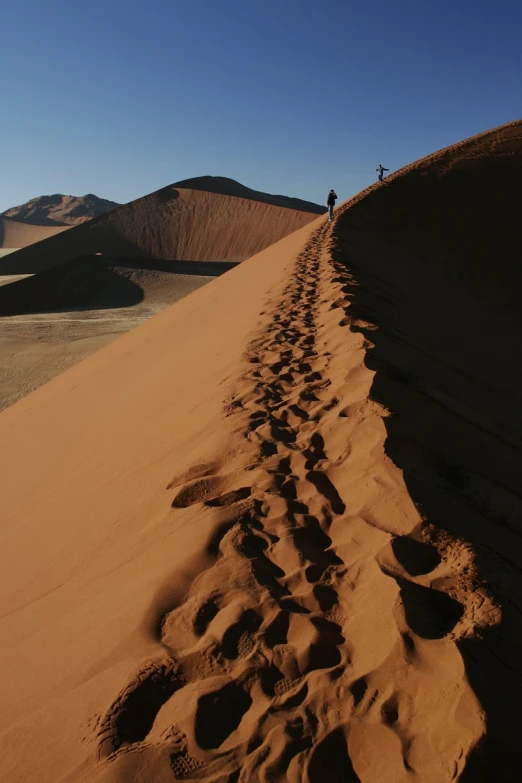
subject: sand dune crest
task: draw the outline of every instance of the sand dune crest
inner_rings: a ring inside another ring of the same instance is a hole
[[[0,533],[4,618],[2,766],[10,780],[92,780],[101,783],[195,780],[211,783],[356,781],[376,783],[518,780],[518,707],[520,692],[520,411],[514,391],[520,387],[516,356],[522,332],[516,303],[520,269],[512,249],[521,245],[510,211],[522,166],[521,123],[514,123],[428,157],[340,208],[332,226],[321,217],[167,310],[0,415],[0,432],[7,449],[0,472],[10,479],[2,492],[6,521]],[[498,273],[490,259],[502,250]]]

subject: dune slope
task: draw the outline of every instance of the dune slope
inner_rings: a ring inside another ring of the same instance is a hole
[[[33,273],[80,255],[91,255],[100,252],[111,257],[150,257],[158,259],[185,261],[242,261],[310,222],[323,211],[321,207],[291,199],[287,200],[291,207],[280,205],[282,197],[273,197],[253,191],[225,178],[204,178],[187,181],[186,187],[173,185],[118,208],[107,214],[75,227],[62,236],[55,237],[41,244],[18,252],[0,261],[0,274]]]
[[[97,350],[234,266],[226,262],[164,262],[140,258],[114,260],[99,256],[75,259],[28,277],[0,278],[0,410],[10,405]]]
[[[66,231],[70,227],[66,226],[41,226],[32,225],[20,222],[0,216],[0,248],[24,248],[27,246],[44,240]]]
[[[421,782],[517,780],[520,763],[517,710],[520,681],[519,495],[515,479],[520,465],[518,410],[510,393],[517,372],[504,366],[495,385],[495,339],[489,335],[500,323],[503,361],[520,343],[520,324],[508,307],[505,281],[519,282],[513,251],[519,238],[517,224],[504,216],[521,160],[520,123],[495,130],[419,162],[341,208],[332,227],[320,218],[150,320],[0,415],[2,495],[5,521],[0,532],[2,626],[2,713],[0,767],[6,780],[137,782],[193,779],[212,782],[287,781]],[[460,234],[454,215],[452,182],[470,206]],[[490,263],[501,228],[505,263],[498,286]],[[465,241],[474,214],[480,216],[472,243]],[[486,196],[476,186],[486,176]]]
[[[199,190],[251,200],[282,207],[319,215],[325,213],[326,208],[315,203],[296,198],[265,193],[251,189],[232,179],[218,176],[201,176],[177,182],[174,187],[178,188]]]
[[[116,260],[101,256],[76,258],[14,282],[0,287],[0,317],[34,313],[48,313],[60,311],[84,310],[131,307],[145,300],[150,304],[166,305],[180,297],[176,295],[179,282],[179,275],[214,276],[232,268],[235,264],[223,262],[208,264],[193,262],[160,262],[155,260],[134,258]]]
[[[521,376],[522,313],[519,302],[522,279],[519,251],[522,241],[522,227],[514,212],[522,169],[522,122],[516,122],[445,150],[407,169],[342,212],[336,224],[333,259],[349,303],[345,313],[351,328],[369,340],[366,363],[375,373],[370,397],[392,414],[384,419],[387,431],[386,452],[403,474],[409,494],[422,516],[423,526],[404,541],[408,548],[421,536],[437,548],[443,560],[430,578],[431,585],[458,601],[468,617],[469,630],[455,636],[467,679],[483,708],[487,731],[468,759],[461,780],[470,782],[487,780],[516,781],[520,775],[517,704],[522,696],[522,627],[521,488],[522,453]],[[414,569],[416,560],[404,550]]]

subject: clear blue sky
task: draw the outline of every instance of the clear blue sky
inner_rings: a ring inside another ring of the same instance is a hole
[[[124,203],[180,179],[207,174],[229,176],[253,188],[322,202],[332,186],[343,200],[372,182],[379,162],[393,170],[450,143],[522,116],[522,3],[518,0],[233,0],[91,0],[79,3],[53,0],[19,0],[2,4],[0,131],[1,146],[0,211],[39,195],[58,192],[82,195],[89,192]]]

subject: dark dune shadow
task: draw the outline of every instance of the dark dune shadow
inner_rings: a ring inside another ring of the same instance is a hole
[[[144,297],[143,289],[133,281],[118,274],[106,263],[96,257],[75,259],[30,277],[0,287],[0,317],[39,313],[53,313],[66,311],[129,307],[140,303]]]
[[[155,192],[155,197],[158,203],[162,204],[171,203],[179,198],[179,191],[173,186],[167,186]]]
[[[383,419],[387,430],[386,452],[402,472],[411,497],[426,521],[473,547],[479,579],[502,609],[501,621],[458,643],[468,679],[486,713],[487,734],[469,758],[462,779],[474,783],[519,780],[521,763],[519,706],[522,700],[522,503],[520,479],[522,472],[522,370],[519,358],[522,341],[522,322],[520,309],[522,224],[515,215],[522,171],[521,123],[498,130],[484,139],[450,151],[375,190],[337,219],[333,259],[340,277],[346,282],[346,312],[369,341],[366,364],[376,372],[370,395],[392,414]],[[419,566],[418,556],[396,540],[397,557],[408,568]],[[429,630],[429,617],[411,594],[409,612]],[[448,626],[458,617],[456,607],[441,607]]]
[[[109,258],[94,256],[77,258],[38,273],[31,277],[0,286],[0,317],[36,313],[50,313],[132,307],[146,300],[165,305],[178,299],[179,275],[206,278],[217,277],[234,267],[233,263],[214,263],[182,261],[164,261],[146,258]]]
[[[238,266],[240,262],[210,261],[174,260],[165,260],[146,257],[129,257],[111,256],[110,260],[120,267],[126,267],[130,269],[141,269],[186,275],[207,276],[216,277]]]

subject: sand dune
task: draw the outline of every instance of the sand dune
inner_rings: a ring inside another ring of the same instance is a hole
[[[520,681],[520,438],[517,357],[522,329],[514,303],[519,281],[519,228],[511,206],[522,163],[522,121],[485,134],[419,162],[343,206],[331,227],[320,217],[108,346],[0,414],[3,525],[0,530],[2,631],[0,770],[8,781],[134,783],[193,779],[212,783],[360,781],[364,783],[514,781],[519,779],[518,712]]]
[[[324,210],[320,207],[298,200],[258,193],[225,178],[209,178],[205,177],[170,186],[76,227],[68,233],[0,260],[0,274],[33,273],[77,256],[79,251],[83,254],[90,255],[100,252],[111,257],[147,257],[183,261],[242,261],[277,241],[284,236],[308,223]],[[290,207],[282,206],[287,201]]]
[[[61,233],[67,230],[69,226],[39,226],[22,223],[4,217],[0,217],[0,248],[11,249],[25,248],[25,247]]]
[[[81,309],[88,310],[135,306],[145,301],[149,304],[166,305],[175,300],[172,290],[177,288],[180,274],[212,277],[234,267],[233,263],[219,262],[211,265],[200,262],[164,262],[147,259],[113,259],[97,256],[76,258],[16,281],[8,285],[0,286],[0,317],[36,313],[47,313],[66,310]]]
[[[185,189],[197,190],[251,200],[285,208],[317,214],[325,214],[326,208],[315,203],[296,198],[265,193],[251,189],[232,179],[218,176],[202,176],[179,181],[173,186]]]
[[[455,641],[464,683],[480,703],[475,720],[485,720],[486,734],[468,758],[455,763],[463,781],[518,781],[520,774],[517,706],[522,695],[521,622],[522,599],[520,525],[522,506],[520,489],[522,417],[520,406],[521,375],[522,313],[519,302],[522,274],[518,256],[522,241],[522,226],[514,216],[522,170],[522,122],[518,122],[453,147],[403,172],[344,212],[337,223],[332,257],[350,304],[345,313],[349,327],[369,340],[365,364],[375,372],[370,397],[392,415],[385,416],[387,454],[403,475],[408,492],[424,522],[404,539],[404,556],[394,553],[403,566],[395,575],[409,621],[405,590],[411,590],[412,607],[424,609],[423,624],[427,621],[430,602],[446,600],[447,610],[462,614],[450,636],[451,642],[417,660],[413,669],[429,668],[436,657],[438,667]],[[419,562],[413,555],[418,540],[439,554],[440,563],[424,583],[434,588],[425,605],[415,593],[417,584],[423,584]],[[452,717],[449,710],[438,727],[432,720],[431,733],[440,737]],[[453,716],[456,725],[473,716],[458,709]],[[397,731],[404,744],[409,737],[402,726]]]
[[[163,262],[152,259],[112,259],[97,256],[74,259],[31,276],[0,277],[0,411],[120,335],[141,323],[236,265],[226,262]]]

